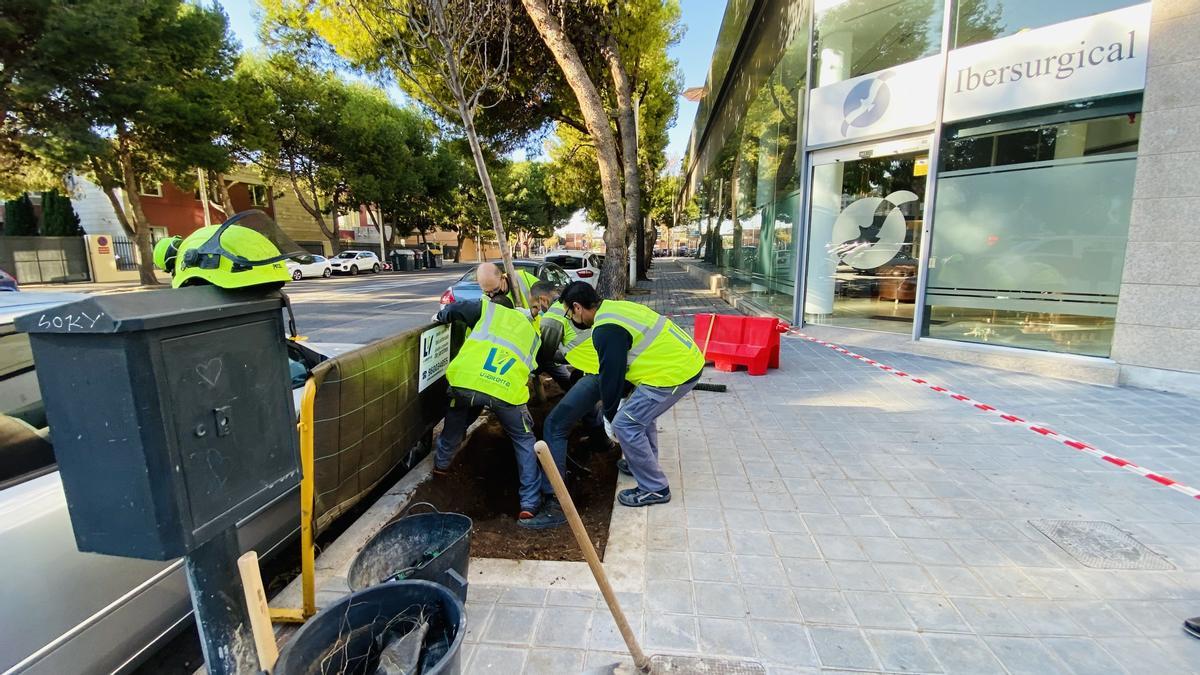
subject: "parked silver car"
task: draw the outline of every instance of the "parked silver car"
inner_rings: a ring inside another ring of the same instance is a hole
[[[165,563],[78,552],[62,486],[53,453],[52,430],[48,428],[27,335],[13,331],[13,318],[83,297],[77,294],[27,292],[0,294],[0,552],[0,673],[96,674],[130,670],[191,621],[190,600],[181,560]],[[242,550],[256,549],[265,558],[285,545],[298,530],[298,494],[294,489],[237,525]],[[303,384],[305,369],[325,357],[309,347],[290,346],[294,384]]]

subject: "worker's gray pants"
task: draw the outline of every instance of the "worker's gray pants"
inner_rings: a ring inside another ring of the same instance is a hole
[[[639,487],[648,491],[657,492],[669,487],[667,478],[659,464],[656,419],[669,409],[696,385],[698,377],[675,387],[656,387],[645,385],[638,385],[612,421],[613,430],[620,443],[623,454]]]

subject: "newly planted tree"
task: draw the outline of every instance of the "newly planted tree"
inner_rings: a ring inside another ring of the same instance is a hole
[[[476,122],[480,109],[501,98],[507,75],[512,18],[509,3],[475,0],[275,0],[269,8],[281,20],[321,35],[342,57],[372,72],[389,74],[400,86],[448,120],[460,124],[468,142],[507,273],[516,279],[504,225]]]

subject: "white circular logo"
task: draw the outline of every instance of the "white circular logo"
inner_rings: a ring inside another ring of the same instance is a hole
[[[907,230],[905,217],[898,207],[903,204],[918,200],[919,196],[909,190],[898,190],[884,197],[864,197],[849,204],[839,215],[834,225],[830,243],[828,247],[829,253],[857,270],[871,270],[890,262],[901,249],[905,242]]]

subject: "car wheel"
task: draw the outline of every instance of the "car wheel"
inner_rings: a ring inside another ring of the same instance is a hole
[[[328,267],[326,267],[323,271],[322,276],[325,278],[329,278],[332,274],[332,269]]]
[[[295,270],[292,274],[292,279],[298,281],[302,279],[303,275],[301,271],[299,270]]]
[[[350,269],[349,273],[353,276],[354,275],[358,275],[359,271],[357,265],[353,265]]]
[[[373,272],[377,274],[381,271],[381,264],[377,263],[373,265]]]

